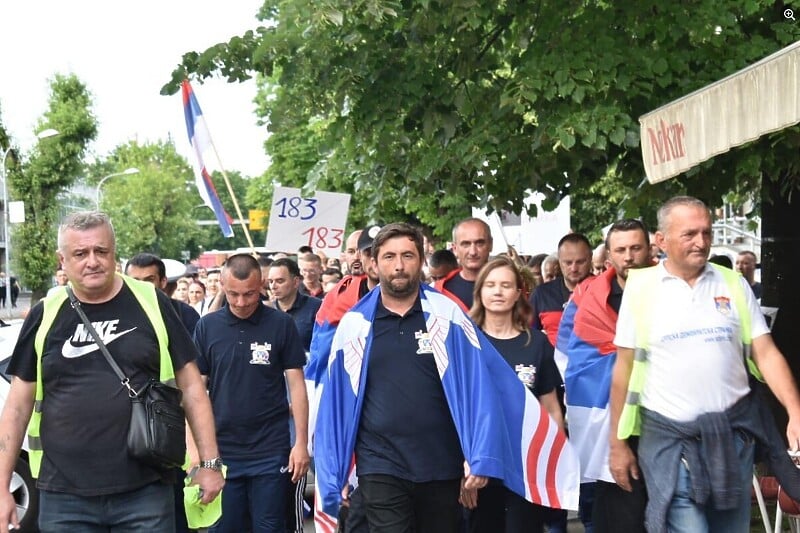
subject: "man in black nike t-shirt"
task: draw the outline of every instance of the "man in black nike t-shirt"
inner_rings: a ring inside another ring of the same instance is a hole
[[[24,323],[7,372],[13,376],[10,392],[0,419],[0,531],[18,523],[15,502],[7,488],[29,420],[30,464],[40,490],[39,526],[43,532],[90,530],[100,529],[159,532],[174,532],[174,505],[170,474],[152,469],[127,455],[127,436],[130,414],[130,397],[70,303],[64,287],[35,305]],[[70,214],[59,227],[57,252],[78,301],[119,366],[137,390],[150,378],[159,379],[162,360],[171,362],[176,383],[183,393],[183,405],[203,463],[194,479],[203,489],[202,502],[213,500],[224,485],[210,403],[194,359],[198,353],[166,296],[153,286],[115,273],[115,235],[108,216],[94,211]],[[167,343],[159,342],[158,332],[166,332]]]

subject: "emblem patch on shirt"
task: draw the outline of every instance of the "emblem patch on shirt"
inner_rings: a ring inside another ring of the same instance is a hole
[[[270,356],[271,344],[264,343],[266,344],[251,343],[250,347],[251,351],[251,359],[248,363],[255,365],[270,365]]]
[[[527,386],[530,387],[534,384],[535,380],[536,372],[536,367],[532,365],[517,364],[514,368],[520,381]]]
[[[415,337],[418,341],[418,349],[416,353],[420,355],[425,354],[433,354],[432,343],[428,332],[420,331],[415,332]]]
[[[727,297],[720,296],[718,297],[714,297],[715,304],[717,311],[726,316],[730,316],[731,310],[730,299]]]

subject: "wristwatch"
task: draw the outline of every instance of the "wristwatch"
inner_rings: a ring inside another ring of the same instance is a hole
[[[221,457],[217,457],[210,460],[204,460],[199,463],[200,468],[209,469],[216,471],[221,471],[223,467],[223,463]]]

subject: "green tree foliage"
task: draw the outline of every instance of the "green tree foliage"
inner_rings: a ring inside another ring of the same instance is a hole
[[[32,289],[33,302],[38,300],[50,285],[53,272],[57,266],[56,247],[59,213],[57,196],[71,186],[82,172],[82,160],[89,144],[97,135],[97,123],[91,109],[91,96],[82,82],[74,75],[56,75],[51,82],[49,107],[37,124],[36,131],[53,128],[59,131],[58,137],[41,140],[27,157],[14,158],[9,167],[9,199],[23,201],[25,206],[25,223],[14,225],[12,235],[12,268],[19,276],[23,285]]]
[[[201,202],[195,188],[192,170],[183,157],[178,154],[171,143],[162,142],[140,145],[134,141],[115,149],[113,153],[92,172],[96,182],[104,176],[132,167],[140,169],[137,174],[115,176],[103,182],[100,208],[111,216],[117,237],[117,252],[120,258],[128,258],[140,252],[150,252],[165,258],[180,259],[182,250],[196,250],[203,236],[195,222],[198,212],[193,208]]]
[[[132,142],[117,148],[107,159],[96,164],[91,172],[93,188],[104,177],[134,166],[140,170],[137,174],[115,176],[103,182],[100,207],[112,217],[117,237],[118,255],[124,259],[141,252],[150,252],[165,258],[180,259],[183,251],[188,251],[192,258],[204,250],[219,249],[231,249],[248,246],[241,225],[234,225],[234,238],[228,239],[222,236],[218,224],[197,226],[197,220],[215,220],[213,212],[203,204],[195,185],[193,171],[184,158],[176,152],[173,144],[166,142],[141,145]],[[248,180],[242,178],[239,172],[233,171],[227,174],[245,217],[248,211],[246,199]],[[214,172],[212,179],[223,204],[232,218],[237,218],[233,203],[221,173]],[[256,246],[263,244],[264,234],[252,234]]]
[[[247,247],[249,246],[242,226],[237,223],[232,225],[234,233],[233,238],[225,238],[220,231],[219,227],[216,223],[212,225],[202,226],[202,242],[207,250],[228,250]],[[246,179],[237,171],[225,171],[230,182],[243,216],[246,220],[250,209],[256,209],[255,205],[264,205],[266,204],[250,198],[249,187],[254,180]],[[234,219],[238,219],[234,204],[221,172],[212,172],[212,179],[220,199],[228,214]],[[195,194],[196,206],[194,212],[194,219],[216,220],[213,211],[201,204],[201,200],[192,181],[192,190]],[[254,246],[258,247],[263,245],[265,241],[265,231],[249,231]]]
[[[258,110],[272,133],[267,145],[274,164],[262,179],[294,185],[353,193],[355,210],[359,218],[416,218],[443,237],[471,205],[520,211],[527,189],[546,193],[545,209],[552,208],[567,194],[573,195],[573,225],[582,232],[596,229],[623,212],[630,215],[650,212],[659,199],[679,192],[693,194],[716,206],[725,193],[735,188],[744,194],[756,190],[761,178],[792,181],[798,174],[800,129],[790,128],[703,164],[676,180],[639,187],[643,177],[638,116],[734,72],[798,39],[800,27],[783,19],[783,3],[764,0],[656,2],[477,0],[333,0],[322,4],[308,0],[267,0],[258,16],[270,24],[199,53],[187,53],[162,92],[173,93],[186,75],[202,78],[220,73],[235,82],[259,73],[262,87]]]

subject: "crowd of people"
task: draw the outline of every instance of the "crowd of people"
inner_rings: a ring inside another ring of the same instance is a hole
[[[156,531],[189,531],[182,508],[185,479],[202,487],[202,503],[210,502],[224,489],[221,518],[210,532],[302,531],[305,482],[313,454],[316,471],[317,525],[322,531],[439,532],[566,531],[566,508],[576,508],[586,532],[748,531],[755,446],[787,447],[767,425],[750,390],[749,373],[762,377],[789,414],[788,448],[800,447],[800,396],[781,352],[775,347],[757,302],[762,288],[755,280],[756,255],[742,251],[731,270],[710,262],[711,213],[699,199],[677,196],[660,207],[655,233],[635,218],[614,221],[597,247],[579,232],[562,236],[554,252],[521,257],[513,248],[492,258],[494,239],[487,223],[472,217],[455,224],[450,245],[437,249],[416,227],[403,223],[370,226],[348,235],[341,257],[328,257],[307,247],[266,257],[235,253],[216,269],[190,265],[180,277],[168,278],[163,260],[146,252],[129,259],[118,276],[113,226],[103,213],[70,214],[59,228],[57,286],[28,314],[7,371],[15,377],[0,422],[0,531],[17,524],[14,501],[6,489],[26,428],[41,497],[40,526],[44,532],[101,528]],[[164,473],[139,463],[125,453],[129,397],[68,303],[68,286],[135,387],[162,376],[160,365],[171,365],[187,411],[187,468]],[[559,474],[553,479],[530,479],[523,455],[533,453]],[[782,470],[785,453],[772,454],[775,470]]]

